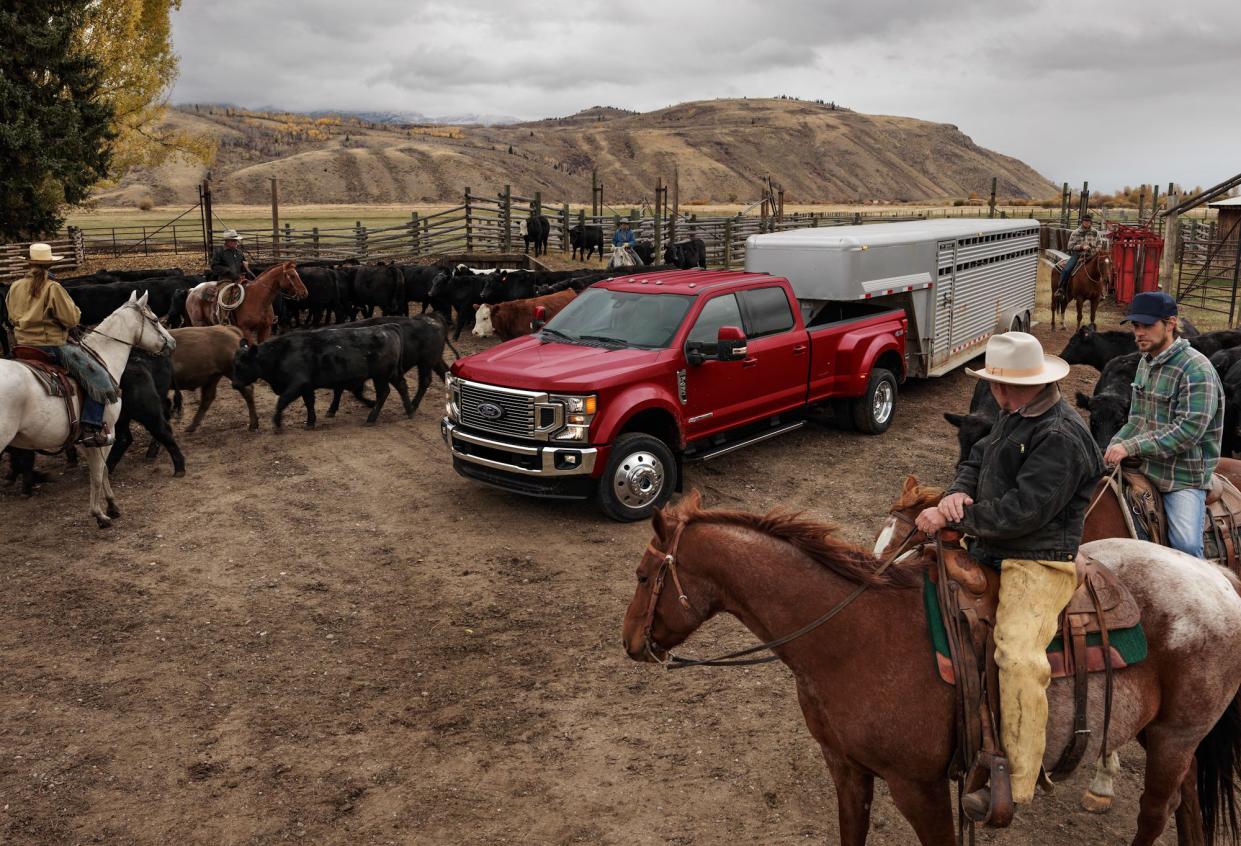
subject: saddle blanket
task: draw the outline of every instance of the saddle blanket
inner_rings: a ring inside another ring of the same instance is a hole
[[[947,636],[937,597],[936,589],[928,569],[924,575],[923,599],[937,670],[942,680],[951,685],[955,683]],[[1136,664],[1148,657],[1148,644],[1141,624],[1129,628],[1108,630],[1112,669],[1118,669]],[[1058,634],[1047,647],[1047,653],[1052,672],[1052,678],[1072,677],[1072,669],[1065,660],[1063,638]],[[1102,638],[1098,632],[1086,635],[1088,672],[1101,672],[1105,669],[1102,647]]]

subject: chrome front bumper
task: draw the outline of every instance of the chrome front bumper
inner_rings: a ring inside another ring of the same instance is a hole
[[[463,431],[460,426],[446,417],[441,419],[441,434],[456,459],[499,471],[537,477],[568,476],[589,476],[593,474],[598,453],[597,448],[553,445],[530,445],[505,442]]]

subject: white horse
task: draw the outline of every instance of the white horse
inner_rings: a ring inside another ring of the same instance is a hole
[[[608,264],[608,269],[624,267],[636,266],[639,262],[633,251],[625,246],[621,245],[613,246],[611,257]]]
[[[69,424],[63,398],[49,396],[27,367],[11,360],[0,360],[0,449],[9,446],[25,449],[59,450],[70,437]],[[135,291],[127,302],[87,333],[84,341],[100,358],[115,381],[119,383],[133,346],[161,356],[170,353],[175,346],[175,341],[147,306],[147,293],[138,298]],[[120,517],[105,464],[109,448],[85,448],[91,479],[90,508],[100,528],[110,527],[112,518]],[[120,400],[105,406],[104,421],[114,428],[121,409]]]

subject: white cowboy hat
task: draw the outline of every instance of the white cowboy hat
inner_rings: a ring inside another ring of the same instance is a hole
[[[1061,380],[1071,372],[1069,364],[1057,356],[1044,354],[1039,340],[1028,333],[1012,331],[992,336],[988,341],[985,358],[985,367],[979,370],[964,369],[968,375],[998,383],[1020,386],[1042,385]]]
[[[66,257],[59,255],[54,255],[50,245],[46,243],[32,243],[29,248],[29,254],[28,261],[32,264],[50,264],[61,261]]]
[[[229,229],[224,232],[222,236],[223,240],[241,240],[241,236],[234,229]]]

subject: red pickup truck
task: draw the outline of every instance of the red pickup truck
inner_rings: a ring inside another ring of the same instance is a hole
[[[440,425],[457,473],[483,483],[527,495],[571,499],[595,498],[606,515],[621,521],[644,519],[681,486],[683,462],[708,459],[800,427],[813,410],[824,407],[851,420],[857,429],[874,435],[887,429],[894,413],[898,382],[904,379],[906,312],[867,301],[800,304],[786,279],[753,272],[691,270],[634,275],[605,281],[588,288],[548,323],[535,322],[535,333],[456,361],[448,378],[446,413]]]

